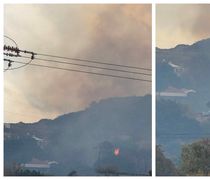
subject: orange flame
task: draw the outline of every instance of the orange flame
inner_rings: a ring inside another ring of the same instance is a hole
[[[119,148],[115,148],[114,151],[114,155],[117,156],[120,154],[120,149]]]

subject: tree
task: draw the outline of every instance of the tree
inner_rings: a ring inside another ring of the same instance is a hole
[[[176,169],[174,164],[171,161],[171,160],[165,157],[163,152],[161,148],[162,147],[158,145],[157,147],[156,145],[156,175],[159,176],[171,176],[176,175],[178,174],[177,169]]]
[[[77,176],[77,171],[74,170],[72,171],[67,175],[70,176]]]
[[[42,174],[38,171],[33,170],[23,169],[20,164],[14,162],[10,167],[6,166],[8,167],[5,167],[4,171],[4,175],[7,176],[42,176],[45,174]]]
[[[32,171],[27,169],[23,170],[25,169],[20,169],[22,170],[17,171],[15,175],[16,176],[43,176],[43,174],[42,174],[38,171],[32,170]]]
[[[191,144],[184,145],[182,148],[181,157],[181,169],[185,175],[208,175],[210,172],[210,139],[204,139],[199,141],[198,141]]]
[[[15,162],[13,162],[13,163],[5,165],[4,166],[4,176],[16,176],[17,175],[17,171],[18,173],[21,169],[21,165],[19,163]]]

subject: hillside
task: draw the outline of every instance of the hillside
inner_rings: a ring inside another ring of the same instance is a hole
[[[156,135],[157,144],[162,146],[167,156],[177,164],[179,164],[181,150],[182,144],[190,143],[196,140],[209,137],[210,135],[210,117],[208,121],[200,122],[196,119],[196,114],[186,105],[181,104],[172,100],[161,99],[157,101],[156,125],[157,137]]]
[[[192,89],[196,91],[196,93],[193,97],[189,97],[185,104],[191,104],[191,106],[196,112],[203,111],[207,111],[206,103],[209,101],[210,97],[209,88],[210,90],[209,76],[210,78],[210,38],[203,40],[199,41],[191,45],[178,45],[174,48],[168,49],[162,49],[156,48],[156,68],[157,91],[162,91],[166,89],[171,86],[177,88],[181,88]]]
[[[210,85],[209,81],[210,73],[210,38],[199,41],[191,45],[180,44],[173,48],[169,49],[164,49],[156,48],[156,77],[157,85],[156,89],[157,93],[156,111],[157,137],[157,144],[162,145],[164,151],[167,157],[168,157],[177,165],[179,164],[182,145],[193,142],[199,139],[210,137],[210,113],[208,104],[210,97]],[[184,93],[188,91],[194,93]]]
[[[89,107],[82,111],[62,115],[52,120],[44,119],[38,122],[30,124],[22,123],[12,124],[5,126],[4,132],[5,138],[4,142],[5,160],[5,166],[9,166],[12,162],[23,163],[29,162],[34,158],[42,160],[58,161],[57,167],[49,173],[56,175],[66,175],[73,170],[77,171],[79,175],[97,175],[96,169],[103,166],[114,166],[118,171],[128,173],[147,174],[151,168],[151,96],[145,96],[143,97],[137,97],[111,98],[92,103]],[[114,149],[119,147],[120,151],[120,156],[114,156]]]

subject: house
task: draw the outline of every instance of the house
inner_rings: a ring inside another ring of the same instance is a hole
[[[182,88],[180,89],[172,87],[168,87],[165,91],[159,92],[157,92],[157,96],[173,97],[187,97],[189,93],[196,93],[196,92],[195,90]]]
[[[21,164],[21,166],[23,169],[27,169],[33,171],[33,170],[37,171],[41,173],[48,173],[50,169],[53,165],[57,165],[59,163],[55,161],[40,160],[35,158],[33,158],[30,162],[23,164]]]

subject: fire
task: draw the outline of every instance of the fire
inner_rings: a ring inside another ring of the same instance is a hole
[[[117,156],[120,154],[120,149],[119,148],[115,148],[114,151],[114,155]]]

